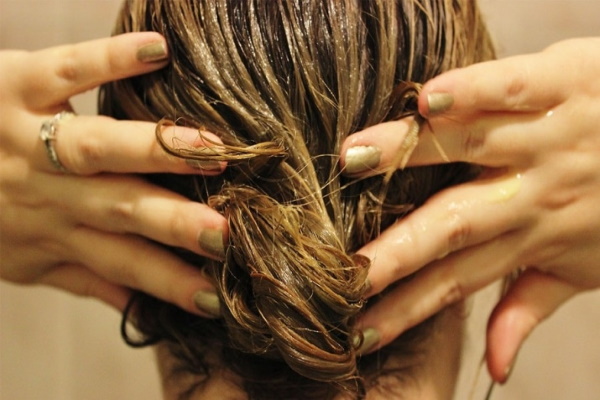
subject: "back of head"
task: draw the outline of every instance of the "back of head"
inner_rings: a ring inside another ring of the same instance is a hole
[[[251,398],[330,398],[341,392],[361,397],[379,373],[386,352],[369,357],[357,358],[353,322],[365,303],[363,297],[369,261],[351,254],[389,225],[423,203],[434,192],[470,177],[470,167],[457,164],[409,169],[395,173],[389,183],[379,176],[358,180],[341,176],[337,156],[345,137],[370,125],[416,113],[415,95],[419,84],[446,70],[492,57],[491,45],[472,1],[452,0],[328,0],[127,0],[119,18],[117,32],[153,30],[165,35],[172,55],[170,65],[156,73],[109,84],[102,89],[101,111],[114,117],[157,121],[165,117],[218,134],[225,145],[213,154],[195,153],[174,143],[162,143],[174,153],[194,159],[206,157],[229,161],[226,174],[216,177],[158,175],[150,178],[192,199],[207,202],[225,215],[231,228],[226,262],[220,263],[181,253],[214,279],[222,305],[223,319],[206,321],[146,295],[138,296],[133,319],[149,340],[165,340],[182,371],[197,375],[199,385],[218,369],[227,368],[241,378],[241,385]],[[414,340],[426,334],[418,328],[396,342],[407,354],[415,351]]]

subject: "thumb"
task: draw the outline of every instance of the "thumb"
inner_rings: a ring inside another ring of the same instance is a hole
[[[503,383],[507,380],[519,350],[524,341],[538,324],[557,310],[559,306],[573,296],[580,290],[552,275],[547,274],[534,269],[529,269],[515,281],[507,293],[495,308],[488,323],[487,334],[487,349],[486,356],[489,373],[495,381]]]

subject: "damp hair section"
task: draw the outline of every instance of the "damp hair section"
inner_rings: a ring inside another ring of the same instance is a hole
[[[213,207],[227,218],[230,233],[225,260],[217,263],[180,249],[170,249],[212,278],[221,302],[222,319],[203,319],[141,292],[135,295],[123,319],[132,323],[142,337],[129,338],[132,344],[160,344],[172,361],[166,376],[189,376],[181,388],[181,399],[200,393],[212,378],[227,370],[248,399],[363,399],[371,389],[388,390],[383,383],[390,375],[401,386],[409,381],[436,323],[436,317],[406,332],[389,346],[365,357],[357,354],[362,338],[355,321],[377,298],[365,299],[370,261],[354,253],[393,223],[409,214],[437,191],[472,178],[477,170],[466,163],[403,169],[361,179],[343,176],[337,155],[346,136],[381,122],[417,115],[416,94],[423,83],[442,72],[493,57],[493,49],[474,2],[452,0],[318,0],[128,0],[119,14],[115,33],[153,30],[165,35],[171,54],[171,63],[160,71],[103,85],[100,97],[100,112],[121,119],[138,119],[157,122],[157,142],[171,155],[193,161],[227,161],[226,172],[214,177],[149,174],[148,180]],[[162,138],[162,128],[173,123],[216,133],[224,144],[202,151]]]

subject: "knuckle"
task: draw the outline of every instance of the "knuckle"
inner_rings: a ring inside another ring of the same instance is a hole
[[[69,82],[73,82],[78,81],[80,74],[80,70],[78,66],[75,47],[71,46],[67,46],[61,50],[61,62],[57,67],[55,72],[57,77],[61,79],[65,80]]]
[[[136,212],[137,207],[134,202],[126,201],[121,201],[119,202],[115,202],[109,205],[107,217],[116,228],[117,231],[124,232],[130,232],[135,218]]]
[[[445,291],[443,295],[440,299],[440,309],[447,306],[455,303],[465,298],[469,294],[465,287],[460,281],[455,278],[450,277],[447,281],[447,286],[445,287]]]
[[[447,217],[448,233],[447,240],[448,252],[453,252],[462,248],[465,247],[472,232],[471,224],[457,211],[451,210]]]
[[[91,135],[77,135],[77,142],[76,149],[66,161],[65,159],[66,166],[75,172],[81,174],[93,173],[100,170],[101,163],[105,156],[105,144],[98,138]]]
[[[470,129],[465,132],[464,138],[462,142],[462,152],[465,156],[465,160],[477,160],[481,158],[483,151],[485,143],[485,136],[479,130],[475,129]]]
[[[517,69],[508,74],[507,80],[504,84],[504,89],[505,103],[508,108],[517,110],[521,108],[523,101],[523,95],[528,85],[527,73],[522,69]]]

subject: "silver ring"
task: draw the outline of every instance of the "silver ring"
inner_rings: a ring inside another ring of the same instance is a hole
[[[69,172],[60,161],[57,153],[54,147],[54,143],[57,139],[58,130],[60,121],[64,121],[73,118],[75,114],[69,111],[62,111],[49,120],[43,122],[40,131],[39,138],[44,142],[49,160],[56,169],[64,173],[69,173]]]

